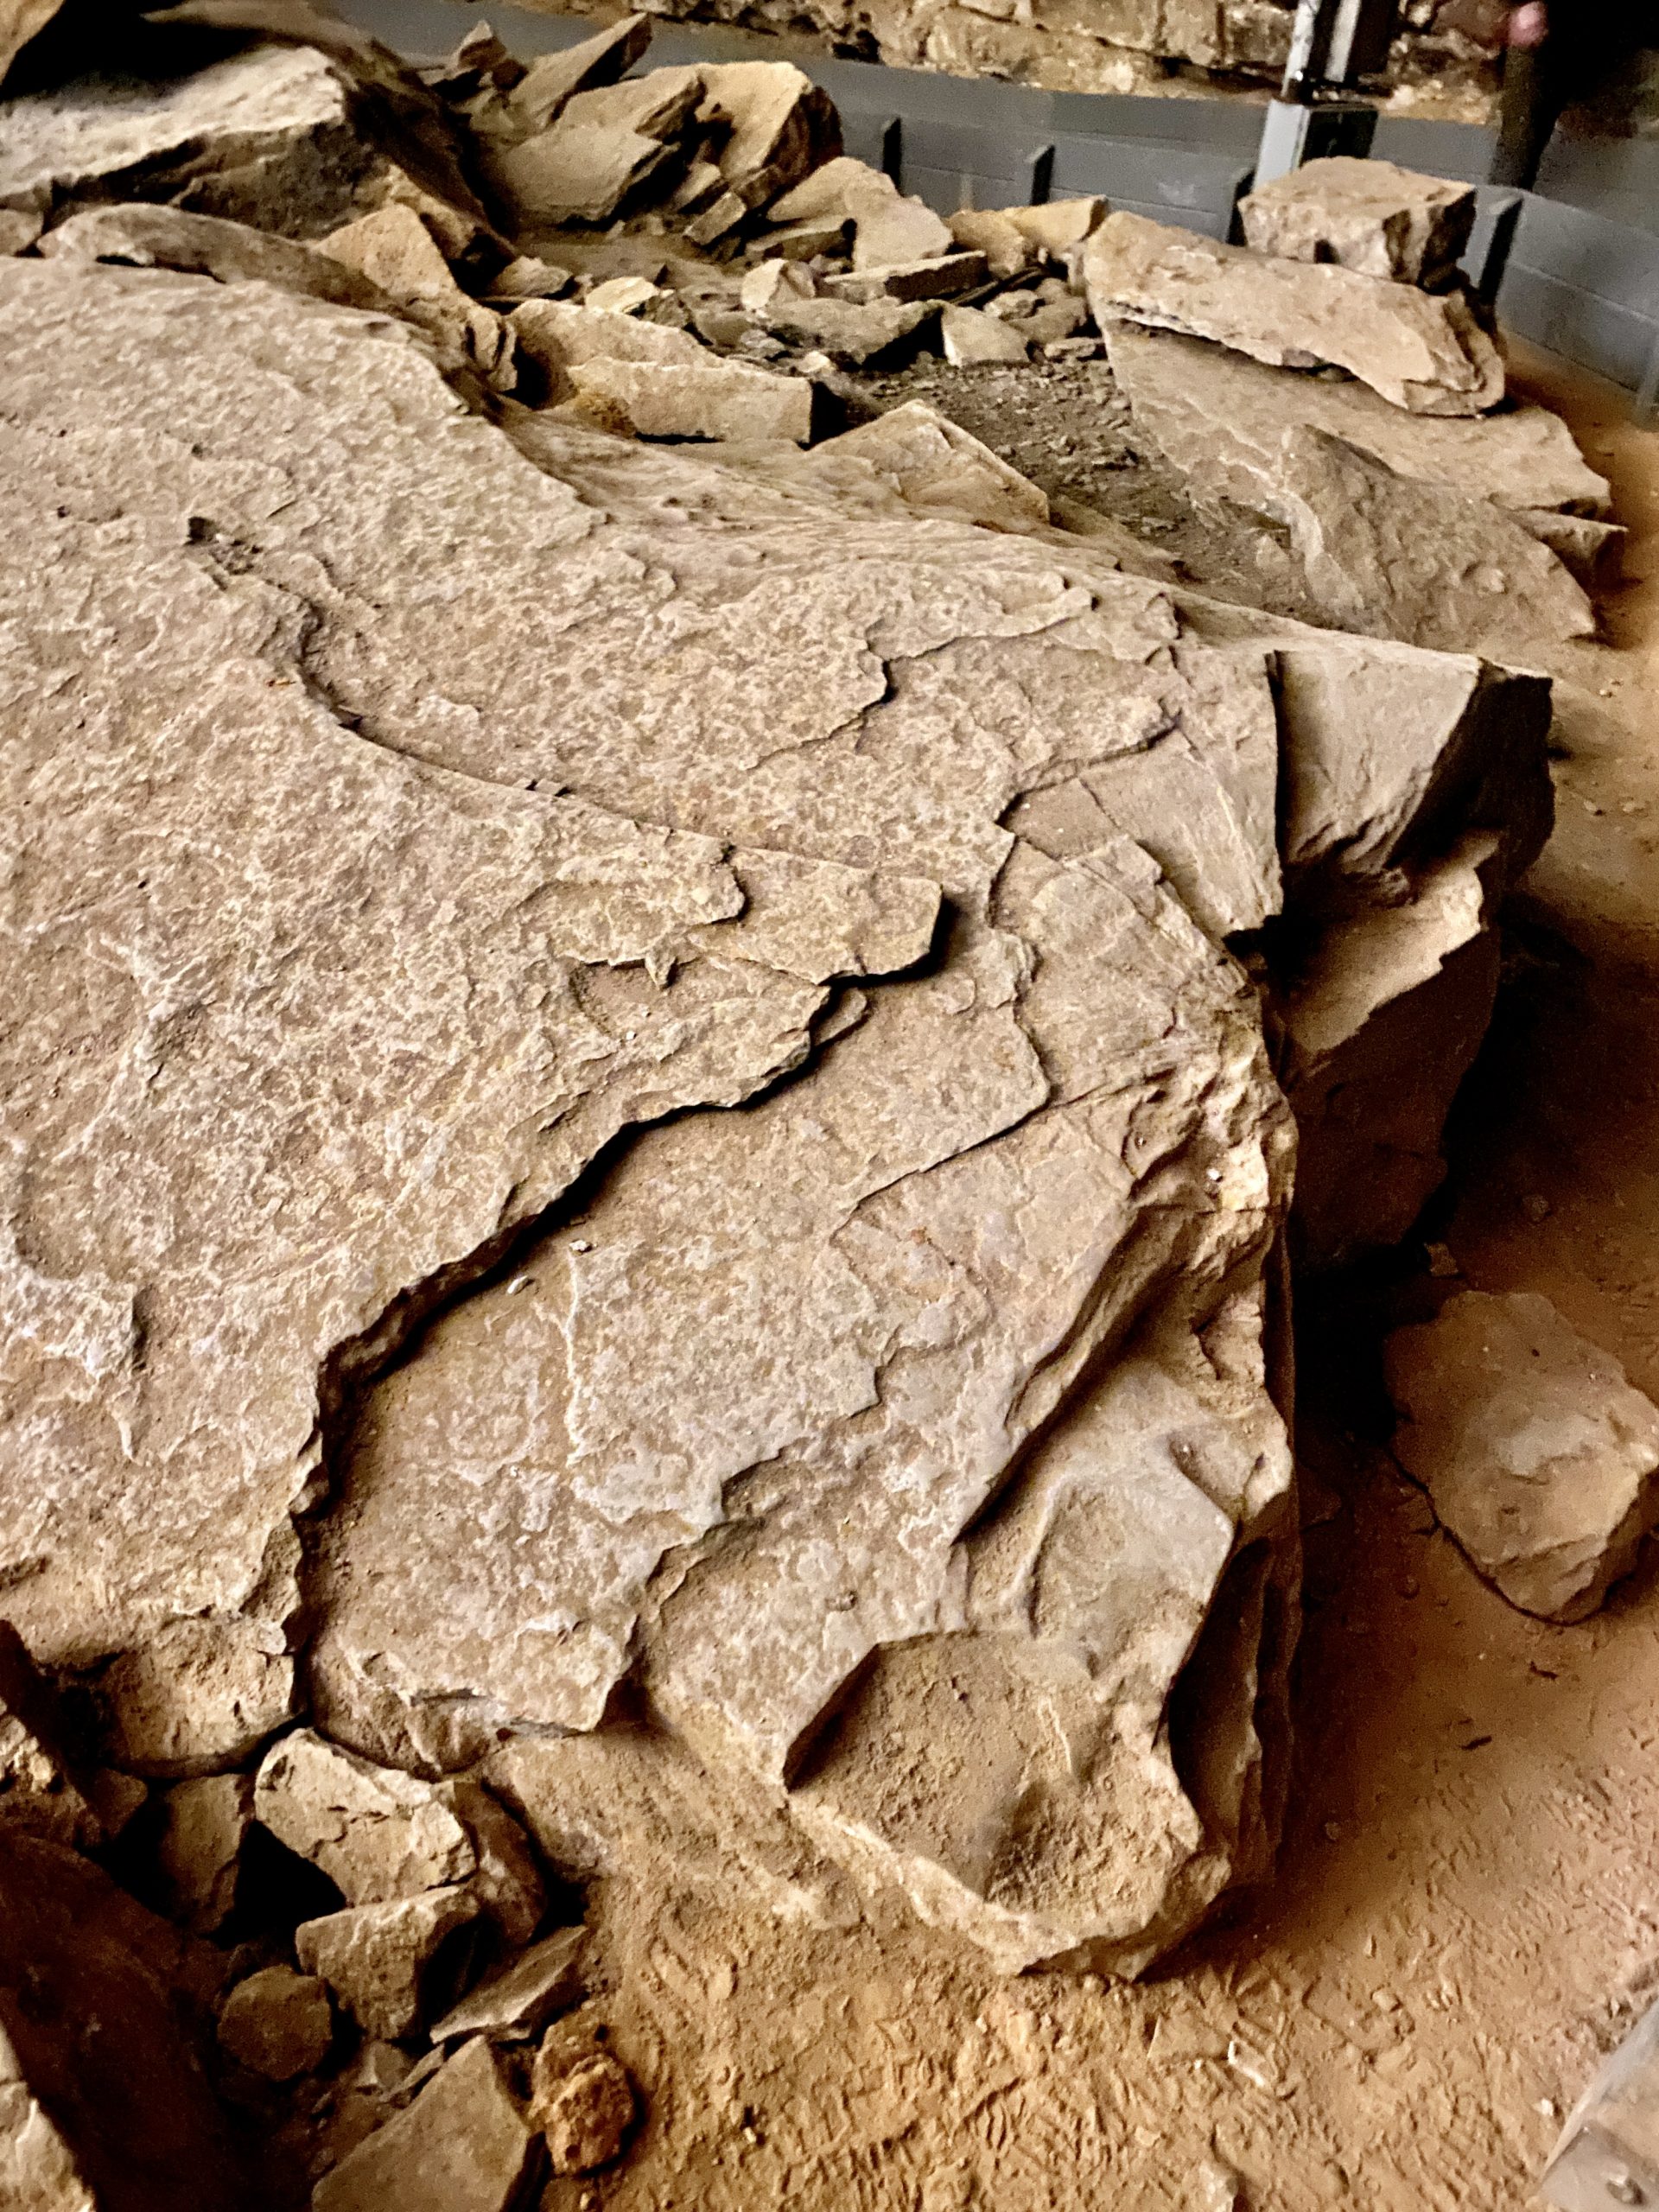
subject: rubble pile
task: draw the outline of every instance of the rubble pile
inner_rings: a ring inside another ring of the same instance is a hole
[[[833,111],[798,71],[768,64],[646,72],[637,18],[525,69],[482,29],[424,77],[308,9],[194,0],[164,25],[166,70],[20,90],[0,131],[0,412],[8,875],[0,1440],[0,1846],[24,1883],[85,1898],[31,1965],[16,1921],[0,1949],[4,2153],[54,2207],[102,2201],[110,2162],[142,2156],[186,2201],[501,2210],[543,2178],[603,2169],[651,2122],[639,2056],[607,2048],[605,1955],[582,1929],[580,1891],[668,1878],[711,1845],[728,1902],[828,1919],[887,1897],[1014,1972],[1041,1964],[1137,1973],[1270,1860],[1283,1804],[1298,1554],[1290,1444],[1286,1278],[1402,1236],[1441,1174],[1440,1127],[1491,1011],[1497,905],[1549,828],[1544,678],[1403,638],[1402,579],[1337,539],[1320,474],[1476,517],[1528,550],[1529,608],[1565,606],[1538,513],[1594,520],[1606,492],[1535,410],[1497,413],[1502,365],[1458,296],[1363,269],[1205,253],[1092,202],[939,217],[840,151]],[[1104,526],[1063,529],[1042,491],[932,408],[861,416],[850,365],[933,347],[963,363],[1103,346],[1206,497],[1300,502],[1329,627],[1192,593]],[[1361,288],[1369,319],[1312,311],[1286,354],[1373,372],[1299,386],[1349,412],[1277,437],[1266,403],[1202,436],[1207,372],[1299,378],[1178,330],[1246,337],[1287,268]],[[181,2088],[159,2143],[51,2024],[105,1989]],[[1144,349],[1199,365],[1173,397]],[[1433,238],[1382,224],[1440,281]]]

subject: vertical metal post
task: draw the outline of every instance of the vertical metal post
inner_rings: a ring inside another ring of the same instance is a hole
[[[1384,70],[1397,17],[1399,0],[1299,0],[1281,93],[1269,104],[1260,144],[1255,181],[1259,185],[1291,172],[1307,161],[1340,154],[1363,156],[1370,152],[1376,112],[1370,104],[1342,97]]]

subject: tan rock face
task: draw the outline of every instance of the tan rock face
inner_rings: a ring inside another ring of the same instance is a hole
[[[1235,248],[1127,213],[1109,215],[1084,246],[1083,265],[1091,310],[1102,328],[1122,318],[1217,341],[1272,366],[1305,368],[1329,363],[1346,369],[1391,403],[1414,414],[1464,416],[1483,414],[1503,398],[1503,359],[1459,294],[1433,296],[1343,268],[1290,263]]]
[[[477,1865],[470,1834],[429,1783],[378,1767],[341,1750],[308,1729],[286,1737],[266,1758],[257,1778],[254,1814],[281,1841],[321,1868],[353,1904],[379,1903],[468,1879]]]
[[[539,2053],[532,2078],[529,2118],[546,2138],[550,2171],[557,2177],[593,2173],[618,2158],[638,2110],[632,2085],[625,2069],[613,2056],[601,2052],[574,2057],[556,2041]]]
[[[203,1936],[213,1934],[224,1925],[234,1908],[243,1845],[253,1817],[253,1777],[226,1774],[181,1782],[166,1794],[163,1827],[156,1848],[168,1914]]]
[[[1611,1584],[1630,1571],[1653,1516],[1653,1483],[1659,1468],[1659,1409],[1630,1383],[1616,1359],[1580,1335],[1546,1299],[1535,1294],[1463,1292],[1451,1299],[1433,1323],[1396,1330],[1384,1350],[1388,1388],[1402,1420],[1392,1446],[1402,1465],[1425,1486],[1440,1519],[1478,1568],[1513,1605],[1551,1620],[1580,1620],[1599,1607]]]
[[[90,1779],[76,1771],[67,1748],[52,1691],[37,1674],[15,1628],[0,1621],[0,1824],[15,1826],[69,1848],[92,1849],[105,1840],[103,1825],[89,1797]]]
[[[1109,327],[1112,374],[1130,401],[1134,418],[1200,494],[1218,494],[1247,506],[1263,506],[1287,431],[1304,427],[1325,432],[1370,454],[1402,478],[1441,486],[1517,513],[1548,509],[1585,517],[1603,515],[1611,499],[1608,482],[1585,462],[1565,422],[1545,408],[1524,404],[1473,419],[1407,414],[1359,382],[1288,376],[1223,346],[1119,321]]]
[[[587,1932],[580,1927],[558,1929],[522,1954],[502,1970],[471,1992],[430,2030],[434,2043],[479,2033],[528,2035],[538,2031],[557,2013],[577,2003],[583,1987],[582,1955]]]
[[[698,363],[626,361],[596,357],[568,369],[575,402],[594,423],[638,436],[713,440],[760,438],[804,443],[811,431],[814,389],[809,380],[775,374],[705,353]]]
[[[31,1481],[10,1484],[19,1624],[43,1649],[95,1656],[202,1611],[273,1631],[294,1604],[296,1510],[310,1505],[307,1674],[322,1732],[384,1764],[453,1771],[520,1728],[535,1745],[490,1770],[548,1841],[575,1771],[639,1748],[606,1724],[619,1693],[650,1712],[660,1770],[693,1775],[717,1827],[738,1806],[1017,1967],[1056,1956],[1136,1968],[1264,1858],[1278,1814],[1294,1539],[1268,1281],[1287,1211],[1290,1132],[1253,988],[1224,942],[1290,905],[1308,925],[1399,899],[1489,818],[1494,881],[1527,844],[1542,734],[1503,676],[1183,601],[1069,540],[837,504],[832,477],[760,478],[515,414],[512,435],[464,414],[410,334],[315,302],[157,273],[42,263],[0,268],[18,483],[8,486],[26,821],[17,900],[29,1176],[10,1198]],[[484,1901],[471,1876],[309,1923],[299,1954],[376,2035],[408,2033]],[[430,1315],[420,1347],[336,1421],[341,1395]],[[1367,1024],[1349,1000],[1308,1026],[1310,1066]]]
[[[393,312],[396,303],[386,291],[357,270],[347,269],[340,257],[221,217],[190,213],[181,209],[134,202],[86,210],[54,228],[41,243],[42,255],[115,262],[204,274],[223,282],[264,281],[296,293],[371,311]]]
[[[1306,263],[1332,263],[1374,276],[1420,286],[1448,281],[1468,243],[1477,208],[1473,187],[1413,172],[1385,161],[1342,156],[1315,161],[1250,193],[1239,203],[1245,242],[1256,251]]]
[[[120,1655],[99,1679],[99,1694],[108,1718],[110,1751],[120,1764],[142,1773],[179,1777],[237,1764],[289,1718],[294,1697],[294,1662],[284,1652],[267,1648],[276,1639],[245,1622],[178,1620],[162,1625],[141,1648]]]
[[[489,2045],[481,2037],[463,2047],[404,2110],[375,2133],[319,2181],[311,2200],[315,2212],[511,2212],[527,2174],[536,2139],[504,2082]]]

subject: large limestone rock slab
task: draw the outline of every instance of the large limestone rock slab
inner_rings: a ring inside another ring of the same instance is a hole
[[[404,2111],[396,2114],[320,2180],[312,2198],[315,2212],[512,2212],[529,2176],[537,2138],[509,2088],[489,2044],[480,2036],[461,2048]]]
[[[1252,191],[1239,204],[1245,243],[1255,251],[1306,263],[1333,263],[1370,276],[1415,285],[1436,285],[1450,280],[1469,240],[1477,210],[1474,187],[1411,171],[1387,161],[1339,156],[1312,162]]]
[[[1608,482],[1585,461],[1566,423],[1548,409],[1525,404],[1474,418],[1407,414],[1357,381],[1287,375],[1224,346],[1119,321],[1107,329],[1111,368],[1137,423],[1198,492],[1265,511],[1286,432],[1305,427],[1343,439],[1406,479],[1446,486],[1518,514],[1546,510],[1588,518],[1605,514],[1611,497]]]
[[[1547,1298],[1529,1292],[1495,1295],[1469,1290],[1452,1297],[1433,1322],[1395,1331],[1384,1350],[1388,1387],[1402,1420],[1392,1446],[1401,1463],[1427,1489],[1437,1515],[1479,1571],[1512,1605],[1548,1619],[1573,1622],[1597,1610],[1612,1583],[1629,1572],[1653,1517],[1653,1483],[1659,1468],[1659,1408],[1630,1383],[1616,1359],[1579,1333]]]
[[[1288,911],[1295,935],[1401,902],[1487,819],[1491,880],[1528,850],[1543,736],[1530,685],[1469,663],[1264,622],[1117,571],[1081,541],[840,505],[831,478],[785,484],[509,410],[505,429],[467,415],[408,333],[322,303],[161,273],[40,263],[0,272],[17,465],[18,726],[46,783],[23,886],[28,1004],[102,1011],[100,947],[119,946],[162,1011],[31,1037],[19,1067],[77,1071],[40,1120],[16,1243],[34,1484],[58,1518],[12,1532],[20,1623],[42,1648],[96,1652],[188,1605],[269,1618],[292,1605],[295,1510],[309,1507],[306,1672],[319,1729],[375,1761],[438,1775],[510,1742],[490,1773],[545,1840],[586,1773],[645,1758],[668,1798],[683,1774],[734,1828],[758,1802],[797,1846],[968,1936],[1007,1968],[1058,1958],[1133,1971],[1266,1860],[1281,1802],[1295,1551],[1275,1288],[1289,1195],[1290,1128],[1256,990],[1228,943]],[[468,1890],[448,1885],[312,1923],[302,1958],[373,2020],[417,2018]],[[100,1171],[127,1194],[128,1246],[82,1243],[111,1216],[63,1199]],[[143,1109],[78,1042],[91,1030],[142,1057]],[[142,1480],[147,1525],[124,1552],[103,1508]],[[66,605],[99,632],[72,640],[77,691],[57,685]],[[143,1371],[130,1358],[130,1283],[146,1287]],[[121,1420],[141,1462],[83,1448]],[[421,1318],[419,1349],[365,1388]]]
[[[198,214],[172,207],[130,202],[85,210],[54,227],[39,244],[41,255],[157,267],[210,276],[220,283],[264,282],[306,296],[372,312],[396,313],[397,302],[369,276],[327,252],[222,217]]]
[[[1215,340],[1273,367],[1305,369],[1327,364],[1344,368],[1394,404],[1416,415],[1465,416],[1482,415],[1503,398],[1503,357],[1460,294],[1431,295],[1334,265],[1311,265],[1272,258],[1121,212],[1108,216],[1084,248],[1083,264],[1090,308],[1102,330],[1121,318]]]
[[[1326,433],[1304,428],[1286,432],[1262,504],[1289,526],[1293,550],[1311,603],[1320,617],[1345,630],[1452,652],[1472,649],[1507,661],[1533,664],[1552,645],[1595,632],[1596,614],[1584,589],[1545,544],[1512,517],[1443,486],[1400,478],[1376,459]]]
[[[938,893],[916,880],[731,849],[560,795],[505,753],[483,774],[420,761],[415,725],[468,724],[500,688],[486,667],[503,620],[559,635],[537,579],[548,561],[605,591],[638,572],[591,543],[594,516],[466,416],[413,340],[396,327],[267,290],[159,273],[45,262],[6,264],[0,312],[7,368],[7,810],[14,824],[4,1089],[14,1168],[4,1194],[5,1364],[18,1469],[0,1488],[13,1617],[37,1656],[76,1664],[143,1641],[146,1727],[168,1741],[166,1654],[176,1645],[184,1760],[205,1740],[231,1757],[274,1722],[249,1712],[242,1676],[279,1652],[298,1552],[289,1518],[313,1497],[320,1428],[353,1365],[382,1357],[431,1300],[494,1256],[623,1126],[703,1098],[734,1102],[804,1056],[831,976],[913,960],[929,942]],[[386,467],[385,439],[412,438],[448,520],[413,543],[402,616],[372,617],[400,488]],[[369,670],[368,635],[431,634],[435,605],[480,658],[472,675]],[[63,652],[82,659],[73,747],[61,743]],[[324,566],[311,537],[320,499],[340,503]],[[65,315],[79,330],[77,377],[64,379]],[[542,712],[523,691],[511,716],[531,730]]]
[[[8,101],[0,137],[0,205],[34,205],[44,209],[92,202],[155,200],[298,236],[315,236],[353,214],[365,185],[385,168],[383,157],[359,133],[347,82],[340,67],[309,47],[266,46],[232,56],[182,77],[157,80],[92,77]]]

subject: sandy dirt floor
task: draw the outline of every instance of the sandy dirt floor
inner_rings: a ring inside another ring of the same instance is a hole
[[[612,2177],[550,2184],[546,2212],[736,2212],[785,2203],[797,2212],[1136,2212],[1156,2208],[1476,2212],[1524,2204],[1566,2105],[1659,1982],[1659,1560],[1652,1557],[1593,1621],[1558,1629],[1514,1612],[1479,1581],[1384,1453],[1376,1331],[1459,1285],[1426,1274],[1421,1240],[1381,1274],[1302,1301],[1301,1366],[1309,1556],[1294,1819],[1274,1882],[1135,1988],[1052,1976],[1001,1983],[909,1923],[825,1928],[745,1913],[723,1870],[673,1907],[613,1888],[594,1903],[615,1985],[588,2007],[644,2086],[650,2113],[635,2155]],[[1498,1022],[1459,1122],[1454,1175],[1422,1232],[1449,1245],[1467,1285],[1544,1291],[1659,1395],[1659,439],[1629,429],[1621,396],[1525,354],[1516,381],[1566,411],[1633,532],[1625,582],[1606,607],[1607,644],[1570,647],[1559,659],[1559,829],[1519,899]]]

